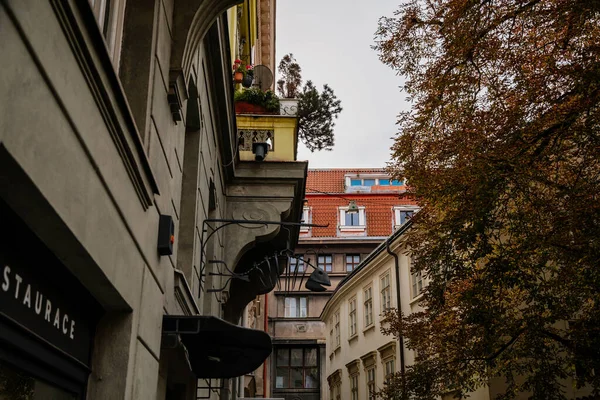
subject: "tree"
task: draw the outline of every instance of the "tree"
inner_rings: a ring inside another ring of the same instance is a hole
[[[298,136],[312,153],[316,150],[331,150],[334,144],[334,120],[342,110],[340,100],[337,99],[332,89],[326,83],[323,87],[323,91],[320,93],[309,79],[299,95],[298,110]]]
[[[400,114],[390,167],[396,176],[405,177],[424,209],[415,216],[407,240],[415,260],[414,268],[430,280],[423,299],[424,311],[407,316],[393,314],[386,332],[404,336],[408,347],[416,350],[417,359],[403,377],[405,394],[392,390],[381,393],[384,398],[432,399],[445,391],[454,390],[458,398],[498,377],[507,385],[501,399],[515,398],[519,393],[529,392],[532,399],[565,399],[566,384],[586,385],[600,396],[600,114],[600,2],[581,0],[408,0],[393,17],[380,19],[375,47],[382,61],[407,78],[404,88],[412,105],[411,111]]]
[[[301,67],[296,61],[292,53],[289,53],[284,56],[279,63],[278,70],[282,78],[277,81],[277,90],[280,95],[285,98],[296,98],[299,93],[302,84]]]
[[[331,150],[334,144],[334,121],[342,110],[341,101],[337,99],[333,91],[326,83],[323,87],[323,92],[319,91],[310,80],[301,88],[302,81],[301,68],[291,53],[282,58],[278,68],[281,78],[277,82],[278,93],[285,98],[298,98],[298,135],[300,139],[312,153],[316,150]]]

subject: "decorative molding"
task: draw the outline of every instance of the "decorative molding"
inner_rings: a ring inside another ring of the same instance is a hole
[[[359,373],[360,364],[361,360],[359,359],[354,359],[345,365],[349,373],[349,375],[355,375]]]
[[[364,367],[366,368],[376,364],[377,358],[377,352],[375,351],[370,351],[359,358],[363,361],[362,362]]]
[[[396,352],[396,341],[391,341],[379,347],[377,350],[380,354],[381,359],[383,360],[388,359],[395,356]]]
[[[253,129],[238,129],[238,137],[239,145],[238,147],[239,151],[252,151],[252,143],[268,143],[270,142],[269,151],[273,151],[275,146],[274,139],[274,130],[270,129],[261,130]]]
[[[150,166],[143,144],[111,60],[106,50],[102,36],[97,27],[93,13],[87,2],[77,2],[66,0],[51,0],[51,4],[76,60],[92,94],[108,130],[144,209],[148,209],[153,203],[153,194],[159,194],[158,186]],[[79,15],[75,15],[74,9],[79,10]],[[96,49],[96,54],[91,53]]]

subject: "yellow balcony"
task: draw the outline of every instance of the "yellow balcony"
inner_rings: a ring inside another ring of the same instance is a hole
[[[237,114],[238,144],[239,156],[241,161],[257,161],[257,156],[256,147],[263,143],[267,144],[269,150],[262,161],[266,162],[289,161],[296,161],[297,155],[297,126],[298,118],[294,115],[248,114]]]

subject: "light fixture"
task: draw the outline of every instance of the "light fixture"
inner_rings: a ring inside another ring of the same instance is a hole
[[[359,209],[355,201],[356,200],[350,200],[348,207],[348,208],[346,211],[347,214],[355,214],[359,212]]]
[[[266,142],[256,142],[252,144],[252,151],[255,156],[255,161],[263,161],[266,156],[268,153],[269,148],[269,144]]]
[[[308,290],[315,292],[323,292],[327,290],[324,286],[331,286],[331,282],[329,277],[326,272],[319,268],[315,268],[309,277],[305,285]]]

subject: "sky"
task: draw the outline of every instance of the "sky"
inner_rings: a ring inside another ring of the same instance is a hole
[[[402,0],[377,0],[367,1],[345,0],[277,0],[276,52],[277,64],[283,55],[292,53],[301,67],[303,80],[312,80],[320,90],[325,82],[333,89],[343,109],[335,123],[335,145],[332,151],[316,151],[312,153],[299,143],[298,160],[309,160],[309,168],[347,168],[351,167],[366,168],[370,167],[383,168],[390,159],[390,147],[397,130],[396,122],[398,113],[409,108],[405,99],[406,95],[399,90],[403,80],[394,71],[379,61],[376,51],[372,49],[378,19],[383,16],[392,16]]]

